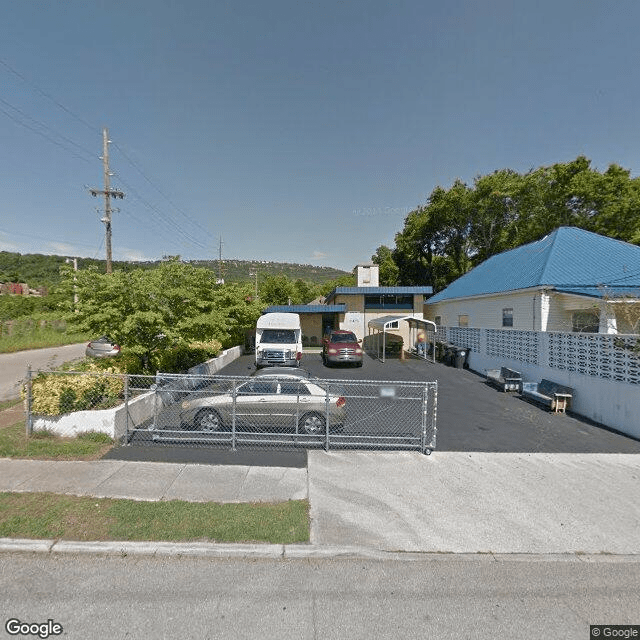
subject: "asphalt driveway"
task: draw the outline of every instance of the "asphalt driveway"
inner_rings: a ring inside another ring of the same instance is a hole
[[[303,368],[320,378],[389,381],[438,380],[437,435],[436,451],[502,453],[640,453],[640,441],[615,432],[574,415],[553,414],[523,400],[516,394],[503,393],[486,384],[484,377],[473,372],[413,358],[403,360],[389,359],[385,363],[366,357],[362,367],[324,367],[319,353],[306,353],[303,360]],[[141,444],[113,449],[106,457],[112,459],[186,463],[305,467],[307,462],[306,450],[242,449],[235,451],[205,447]],[[223,375],[249,375],[255,371],[252,355],[244,355],[219,372]]]
[[[438,381],[437,434],[437,450],[512,453],[640,453],[640,441],[615,432],[574,415],[553,414],[520,398],[518,394],[500,392],[486,384],[484,377],[469,370],[462,370],[413,358],[404,360],[388,359],[385,363],[366,357],[362,367],[324,367],[319,354],[307,353],[303,359],[303,367],[315,376],[323,378],[392,381],[403,380]],[[220,372],[231,375],[248,375],[254,370],[251,356],[243,356]]]

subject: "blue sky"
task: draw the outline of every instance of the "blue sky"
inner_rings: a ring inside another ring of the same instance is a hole
[[[391,247],[407,213],[424,202],[437,184],[447,188],[457,177],[470,184],[474,177],[506,167],[521,171],[586,155],[600,171],[615,162],[639,175],[640,5],[636,0],[563,0],[530,2],[431,0],[290,2],[281,1],[157,0],[39,2],[24,0],[6,6],[0,26],[0,250],[104,258],[104,226],[87,186],[102,187],[102,127],[109,128],[112,184],[127,194],[112,217],[114,259],[157,259],[168,253],[188,259],[216,258],[221,236],[224,257],[308,263],[346,269],[369,259],[381,243]]]

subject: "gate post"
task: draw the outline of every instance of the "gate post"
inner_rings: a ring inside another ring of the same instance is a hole
[[[125,428],[124,441],[127,445],[130,443],[129,436],[129,374],[125,372],[124,377],[124,389],[125,411]]]
[[[434,383],[430,383],[430,394],[432,401],[431,421],[432,425],[432,431],[431,442],[428,446],[429,453],[436,448],[437,428],[437,382],[432,382]]]
[[[32,404],[32,373],[31,364],[29,364],[27,370],[26,396],[27,404],[26,434],[27,437],[31,436],[33,429]]]
[[[325,391],[325,451],[329,451],[330,447],[329,428],[329,411],[330,407],[329,392],[329,384]]]
[[[428,382],[423,389],[422,414],[422,426],[421,445],[421,453],[426,454],[427,445],[426,441],[428,403],[429,389]]]
[[[232,382],[232,396],[233,400],[232,405],[232,423],[231,428],[232,438],[231,442],[233,451],[237,450],[236,449],[236,408],[237,390],[237,386],[235,378]]]

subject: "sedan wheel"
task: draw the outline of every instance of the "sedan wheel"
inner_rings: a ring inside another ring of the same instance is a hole
[[[307,413],[300,419],[299,424],[300,430],[309,435],[318,435],[323,433],[325,429],[325,418],[321,415],[317,413]]]
[[[196,430],[203,431],[218,431],[222,430],[222,421],[218,412],[213,409],[202,409],[196,416],[194,423]]]

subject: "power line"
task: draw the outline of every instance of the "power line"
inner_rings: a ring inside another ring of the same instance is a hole
[[[117,143],[113,143],[114,147],[118,149],[123,156],[143,177],[172,207],[186,219],[197,227],[207,235],[211,236],[210,232],[178,207],[172,201],[148,176],[139,165],[139,164],[132,160]]]
[[[148,208],[159,216],[162,220],[185,240],[192,245],[206,251],[210,249],[188,233],[170,217],[148,202],[129,184],[118,174],[114,173],[111,175],[118,175],[121,181],[136,198]],[[4,60],[0,59],[0,64],[10,72],[76,120],[81,123],[94,133],[100,133],[100,129],[91,124],[20,73]],[[113,143],[123,156],[168,203],[176,211],[186,220],[196,227],[208,237],[213,238],[210,232],[194,219],[178,207],[171,200],[151,179],[138,164],[129,157],[119,145]],[[93,160],[95,155],[69,139],[0,98],[2,102],[42,128],[51,132],[88,155]],[[82,160],[88,162],[86,158],[78,156],[75,152],[41,131],[16,118],[11,114],[0,107],[0,111],[15,122],[41,136]],[[170,238],[175,241],[175,235]]]
[[[92,125],[69,109],[46,92],[37,85],[29,80],[24,76],[12,67],[4,60],[0,59],[0,64],[4,66],[8,70],[17,77],[30,86],[43,96],[52,102],[72,117],[80,122],[95,133],[100,133],[100,129]]]
[[[152,211],[156,213],[163,221],[165,223],[172,227],[175,231],[191,244],[207,251],[208,247],[204,245],[182,229],[182,227],[178,224],[169,216],[143,198],[139,193],[116,172],[113,174],[118,177],[122,183],[134,197]]]
[[[9,237],[18,236],[26,238],[33,240],[37,240],[49,243],[71,244],[88,248],[92,250],[95,248],[95,244],[88,244],[76,241],[62,240],[58,240],[54,238],[48,237],[46,238],[29,234],[27,234],[0,229],[0,233],[2,233]]]
[[[0,112],[2,113],[19,125],[39,135],[55,145],[63,149],[77,158],[85,162],[90,162],[86,158],[81,156],[56,140],[39,130],[19,120],[10,113],[1,107],[0,108]]]

